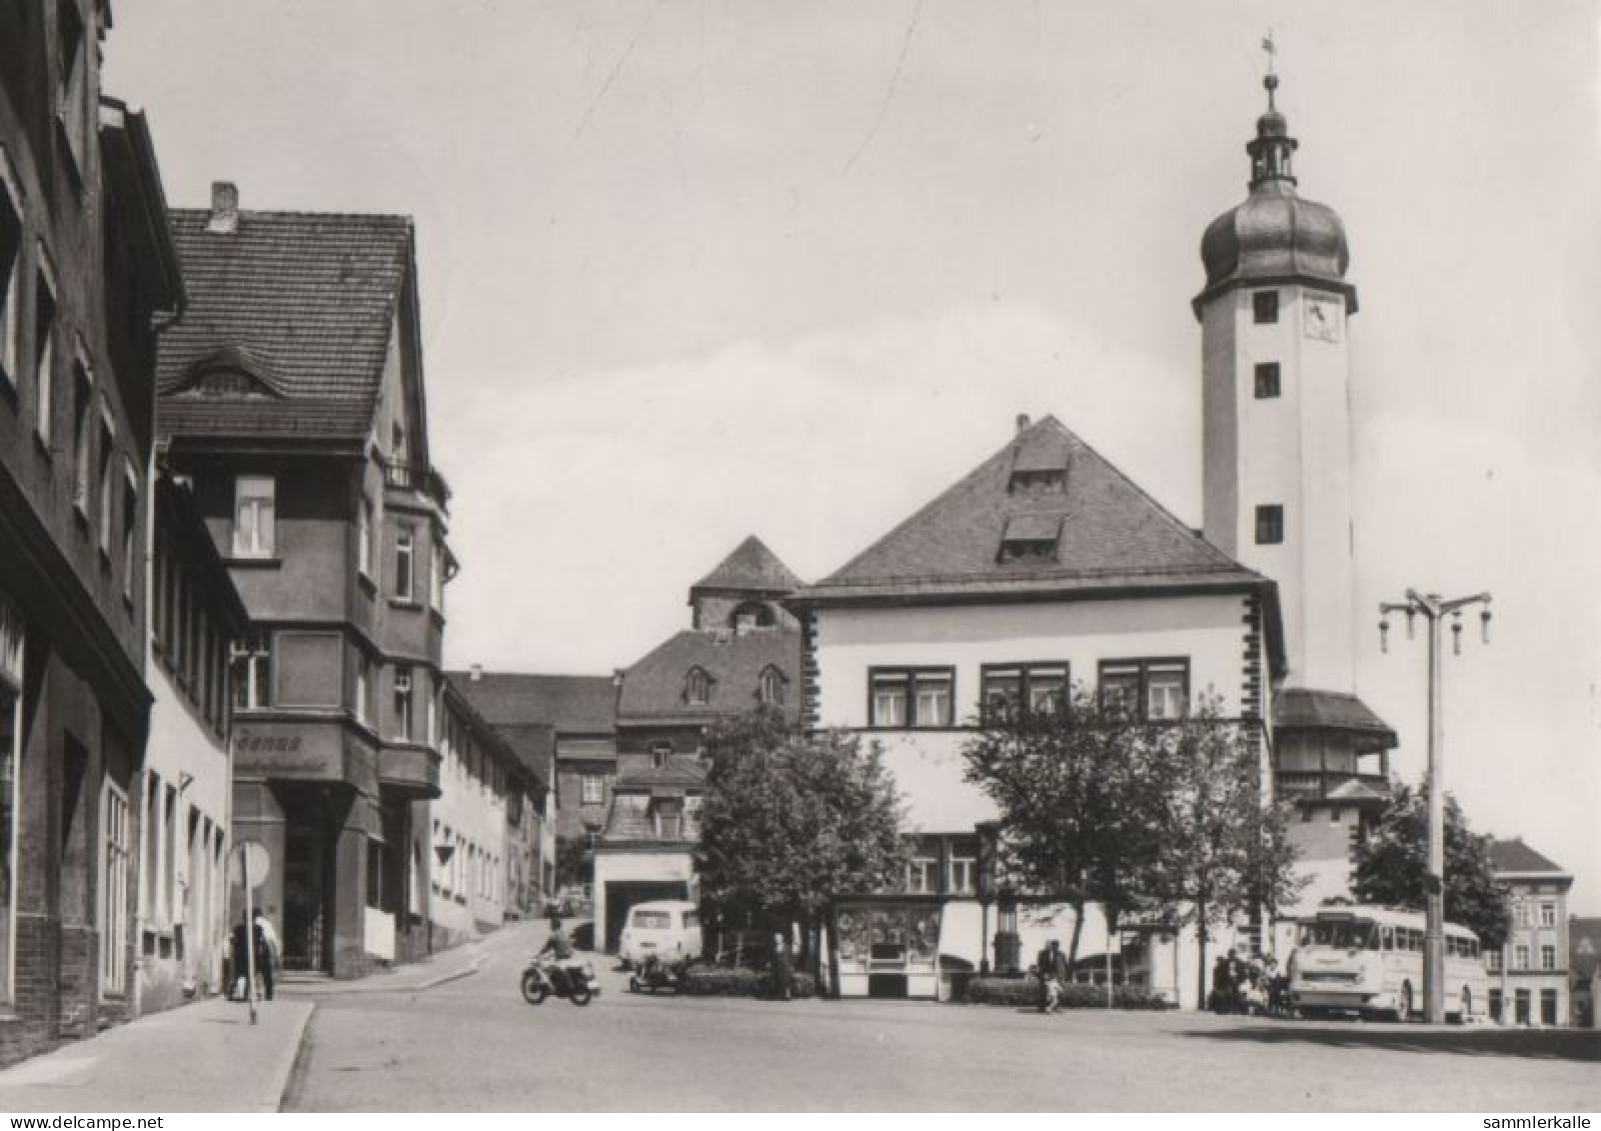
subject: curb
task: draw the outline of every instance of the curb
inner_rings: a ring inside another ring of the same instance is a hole
[[[313,1001],[298,1024],[292,1040],[274,1065],[273,1070],[278,1074],[279,1082],[274,1094],[274,1102],[269,1110],[274,1113],[282,1112],[306,1046],[305,1038],[317,1007]]]
[[[398,994],[422,992],[478,974],[484,960],[483,955],[475,955],[465,968],[443,973],[426,981],[402,985],[366,985],[361,982],[338,984],[325,988],[309,989],[293,986],[285,986],[285,997],[307,1000],[328,997],[363,994]]]

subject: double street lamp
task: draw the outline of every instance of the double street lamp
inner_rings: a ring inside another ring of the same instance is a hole
[[[1444,870],[1443,753],[1441,735],[1441,623],[1450,617],[1454,654],[1461,654],[1462,610],[1479,605],[1482,641],[1488,645],[1491,595],[1485,592],[1446,601],[1437,594],[1421,594],[1409,588],[1404,602],[1385,602],[1380,605],[1381,618],[1379,623],[1381,650],[1386,651],[1390,613],[1406,615],[1408,638],[1412,638],[1416,617],[1423,616],[1428,623],[1428,710],[1429,722],[1427,756],[1428,847],[1426,920],[1423,983],[1425,1019],[1433,1025],[1444,1022]]]

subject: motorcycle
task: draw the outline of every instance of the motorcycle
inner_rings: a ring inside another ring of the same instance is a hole
[[[529,1004],[540,1005],[548,996],[565,997],[577,1006],[585,1006],[601,992],[597,976],[589,963],[579,961],[547,962],[535,957],[524,970],[520,982],[522,995]]]
[[[683,977],[688,965],[687,958],[670,963],[655,955],[649,955],[630,978],[629,987],[633,993],[648,992],[654,994],[657,989],[670,989],[675,993],[681,992]]]

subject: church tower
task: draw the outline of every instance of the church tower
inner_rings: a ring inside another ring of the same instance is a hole
[[[1276,103],[1278,76],[1270,72],[1264,80],[1268,104],[1247,147],[1251,173],[1247,198],[1209,224],[1200,247],[1207,283],[1192,305],[1203,331],[1203,532],[1211,543],[1278,583],[1288,665],[1286,680],[1271,696],[1276,791],[1332,818],[1308,826],[1319,843],[1301,846],[1316,881],[1305,895],[1308,901],[1347,892],[1349,839],[1382,804],[1387,791],[1388,750],[1396,744],[1394,732],[1356,697],[1349,328],[1358,305],[1356,288],[1345,278],[1350,259],[1343,225],[1332,208],[1300,197],[1292,161],[1298,145]]]

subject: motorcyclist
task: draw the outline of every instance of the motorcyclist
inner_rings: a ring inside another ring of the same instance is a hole
[[[535,957],[544,961],[549,955],[549,960],[542,963],[547,975],[558,992],[565,992],[567,975],[563,964],[574,958],[574,950],[569,939],[562,926],[560,916],[552,915],[550,922],[551,927],[549,936]]]

